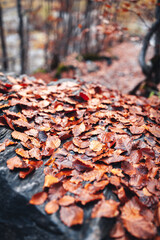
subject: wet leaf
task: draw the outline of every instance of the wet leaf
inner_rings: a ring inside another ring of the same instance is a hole
[[[36,205],[40,205],[44,203],[47,199],[48,196],[46,192],[41,192],[34,194],[29,202],[31,204]]]
[[[91,218],[98,218],[102,217],[111,218],[118,216],[119,212],[118,209],[119,203],[113,200],[103,200],[99,202],[94,206],[94,208],[92,210]]]
[[[134,197],[133,199],[132,199],[126,203],[122,209],[122,216],[121,216],[124,226],[127,230],[129,232],[134,236],[141,239],[148,239],[153,238],[156,234],[156,228],[152,222],[146,220],[144,216],[142,216],[140,212],[141,208],[141,207],[138,203]]]
[[[7,166],[10,170],[14,170],[14,168],[28,168],[27,164],[23,161],[17,156],[16,156],[12,158],[11,157],[8,161],[7,159]]]
[[[59,207],[59,206],[56,200],[53,200],[49,202],[45,205],[45,210],[48,214],[52,214],[58,211]]]
[[[22,149],[24,148],[17,148],[15,151],[16,153],[22,157],[27,158],[29,158],[29,151],[27,150]]]
[[[24,142],[27,142],[29,138],[26,134],[21,132],[15,131],[14,130],[11,134],[14,139],[20,140]]]
[[[51,175],[46,175],[45,178],[44,187],[50,187],[54,184],[59,182],[59,179]]]
[[[71,196],[67,195],[63,196],[59,201],[59,205],[63,206],[67,206],[71,205],[75,202],[75,198]]]
[[[83,222],[83,212],[82,208],[79,207],[75,205],[70,205],[72,206],[65,207],[61,207],[60,214],[60,218],[63,223],[69,227],[79,224],[82,224]]]

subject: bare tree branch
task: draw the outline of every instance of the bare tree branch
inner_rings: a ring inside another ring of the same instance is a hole
[[[143,42],[143,46],[139,56],[139,62],[143,72],[146,76],[150,76],[152,70],[152,66],[147,65],[146,61],[145,59],[149,44],[151,37],[152,39],[153,34],[155,34],[158,29],[159,27],[160,29],[160,19],[158,19],[151,27],[144,38]]]

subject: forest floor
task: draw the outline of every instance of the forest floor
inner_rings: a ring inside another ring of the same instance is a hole
[[[126,42],[119,44],[110,49],[106,55],[109,55],[116,58],[109,67],[106,61],[98,62],[96,62],[97,66],[99,66],[99,70],[98,70],[94,72],[88,73],[86,65],[86,62],[77,63],[79,68],[81,69],[82,74],[82,78],[86,81],[88,81],[103,85],[104,85],[109,88],[113,89],[117,89],[124,93],[128,93],[131,90],[140,82],[144,79],[144,77],[141,71],[141,69],[138,62],[138,56],[141,48],[141,44],[136,42]],[[74,65],[76,65],[73,60],[73,62],[69,61],[70,62]]]
[[[79,70],[74,73],[70,72],[61,74],[61,77],[64,78],[68,77],[71,78],[75,77],[79,77],[85,81],[103,85],[111,89],[117,89],[124,93],[128,93],[130,91],[139,83],[144,80],[144,76],[141,71],[138,61],[138,56],[142,45],[138,42],[134,42],[128,41],[130,42],[125,42],[118,44],[107,51],[104,55],[113,57],[112,63],[109,67],[106,61],[94,61],[96,62],[78,61],[76,58],[76,54],[73,54],[67,57],[63,64],[66,65],[72,65]],[[53,76],[55,72],[48,74],[38,73],[34,74],[35,77],[40,78],[47,82],[53,81]],[[93,72],[89,72],[90,67],[93,68]]]

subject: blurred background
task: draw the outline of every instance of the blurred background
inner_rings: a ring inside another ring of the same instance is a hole
[[[144,35],[154,20],[154,15],[156,0],[147,0],[125,0],[74,0],[0,0],[0,71],[31,74],[50,72],[54,71],[53,78],[58,77],[56,69],[63,64],[69,65],[71,70],[74,71],[74,66],[71,68],[72,63],[65,59],[69,56],[71,56],[79,61],[86,60],[93,60],[92,58],[98,59],[98,56],[105,56],[109,64],[111,55],[109,49],[114,47],[121,42],[132,41],[140,45]],[[65,69],[64,65],[62,68]]]

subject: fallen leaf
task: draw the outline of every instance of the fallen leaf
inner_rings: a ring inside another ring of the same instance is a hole
[[[71,196],[67,195],[64,196],[60,199],[58,203],[59,203],[59,205],[63,206],[67,206],[71,205],[75,202],[75,198]]]
[[[72,132],[74,136],[75,137],[79,136],[82,132],[84,132],[86,128],[85,129],[85,125],[83,122],[79,125],[77,125],[73,127]]]
[[[49,202],[45,205],[45,210],[47,213],[48,214],[52,214],[58,211],[59,207],[59,206],[56,200],[53,200]]]
[[[70,227],[78,224],[82,224],[83,222],[83,214],[84,216],[82,208],[79,207],[75,205],[70,205],[72,206],[65,207],[61,207],[60,214],[60,218],[63,223],[67,226]]]
[[[117,202],[113,200],[103,200],[99,202],[94,206],[93,210],[92,208],[91,218],[98,218],[102,217],[111,218],[118,216],[119,212],[118,210],[119,202]]]
[[[141,207],[136,200],[136,198],[133,198],[126,203],[122,209],[122,213],[121,217],[123,222],[124,227],[126,228],[128,232],[132,234],[134,236],[141,239],[149,239],[153,238],[156,234],[157,232],[156,228],[152,222],[146,220],[144,216],[141,215],[140,210],[141,212]]]
[[[103,146],[104,145],[100,142],[96,140],[93,140],[90,142],[90,146],[89,144],[90,149],[96,152],[101,150]]]
[[[155,125],[147,127],[147,130],[155,136],[155,137],[160,138],[160,127],[158,125]]]
[[[13,131],[11,134],[14,139],[20,140],[24,142],[27,142],[29,138],[29,136],[24,133],[16,131]]]
[[[7,166],[10,170],[14,170],[14,168],[28,168],[27,164],[23,161],[17,156],[14,157],[7,160]]]
[[[34,194],[29,202],[31,204],[36,205],[40,205],[44,203],[47,199],[48,195],[46,192],[41,192]]]
[[[90,142],[87,140],[81,140],[81,138],[79,137],[74,137],[73,140],[73,142],[77,147],[82,148],[87,148],[89,146]]]
[[[50,187],[54,184],[59,182],[59,179],[51,175],[47,175],[45,176],[44,187]]]

